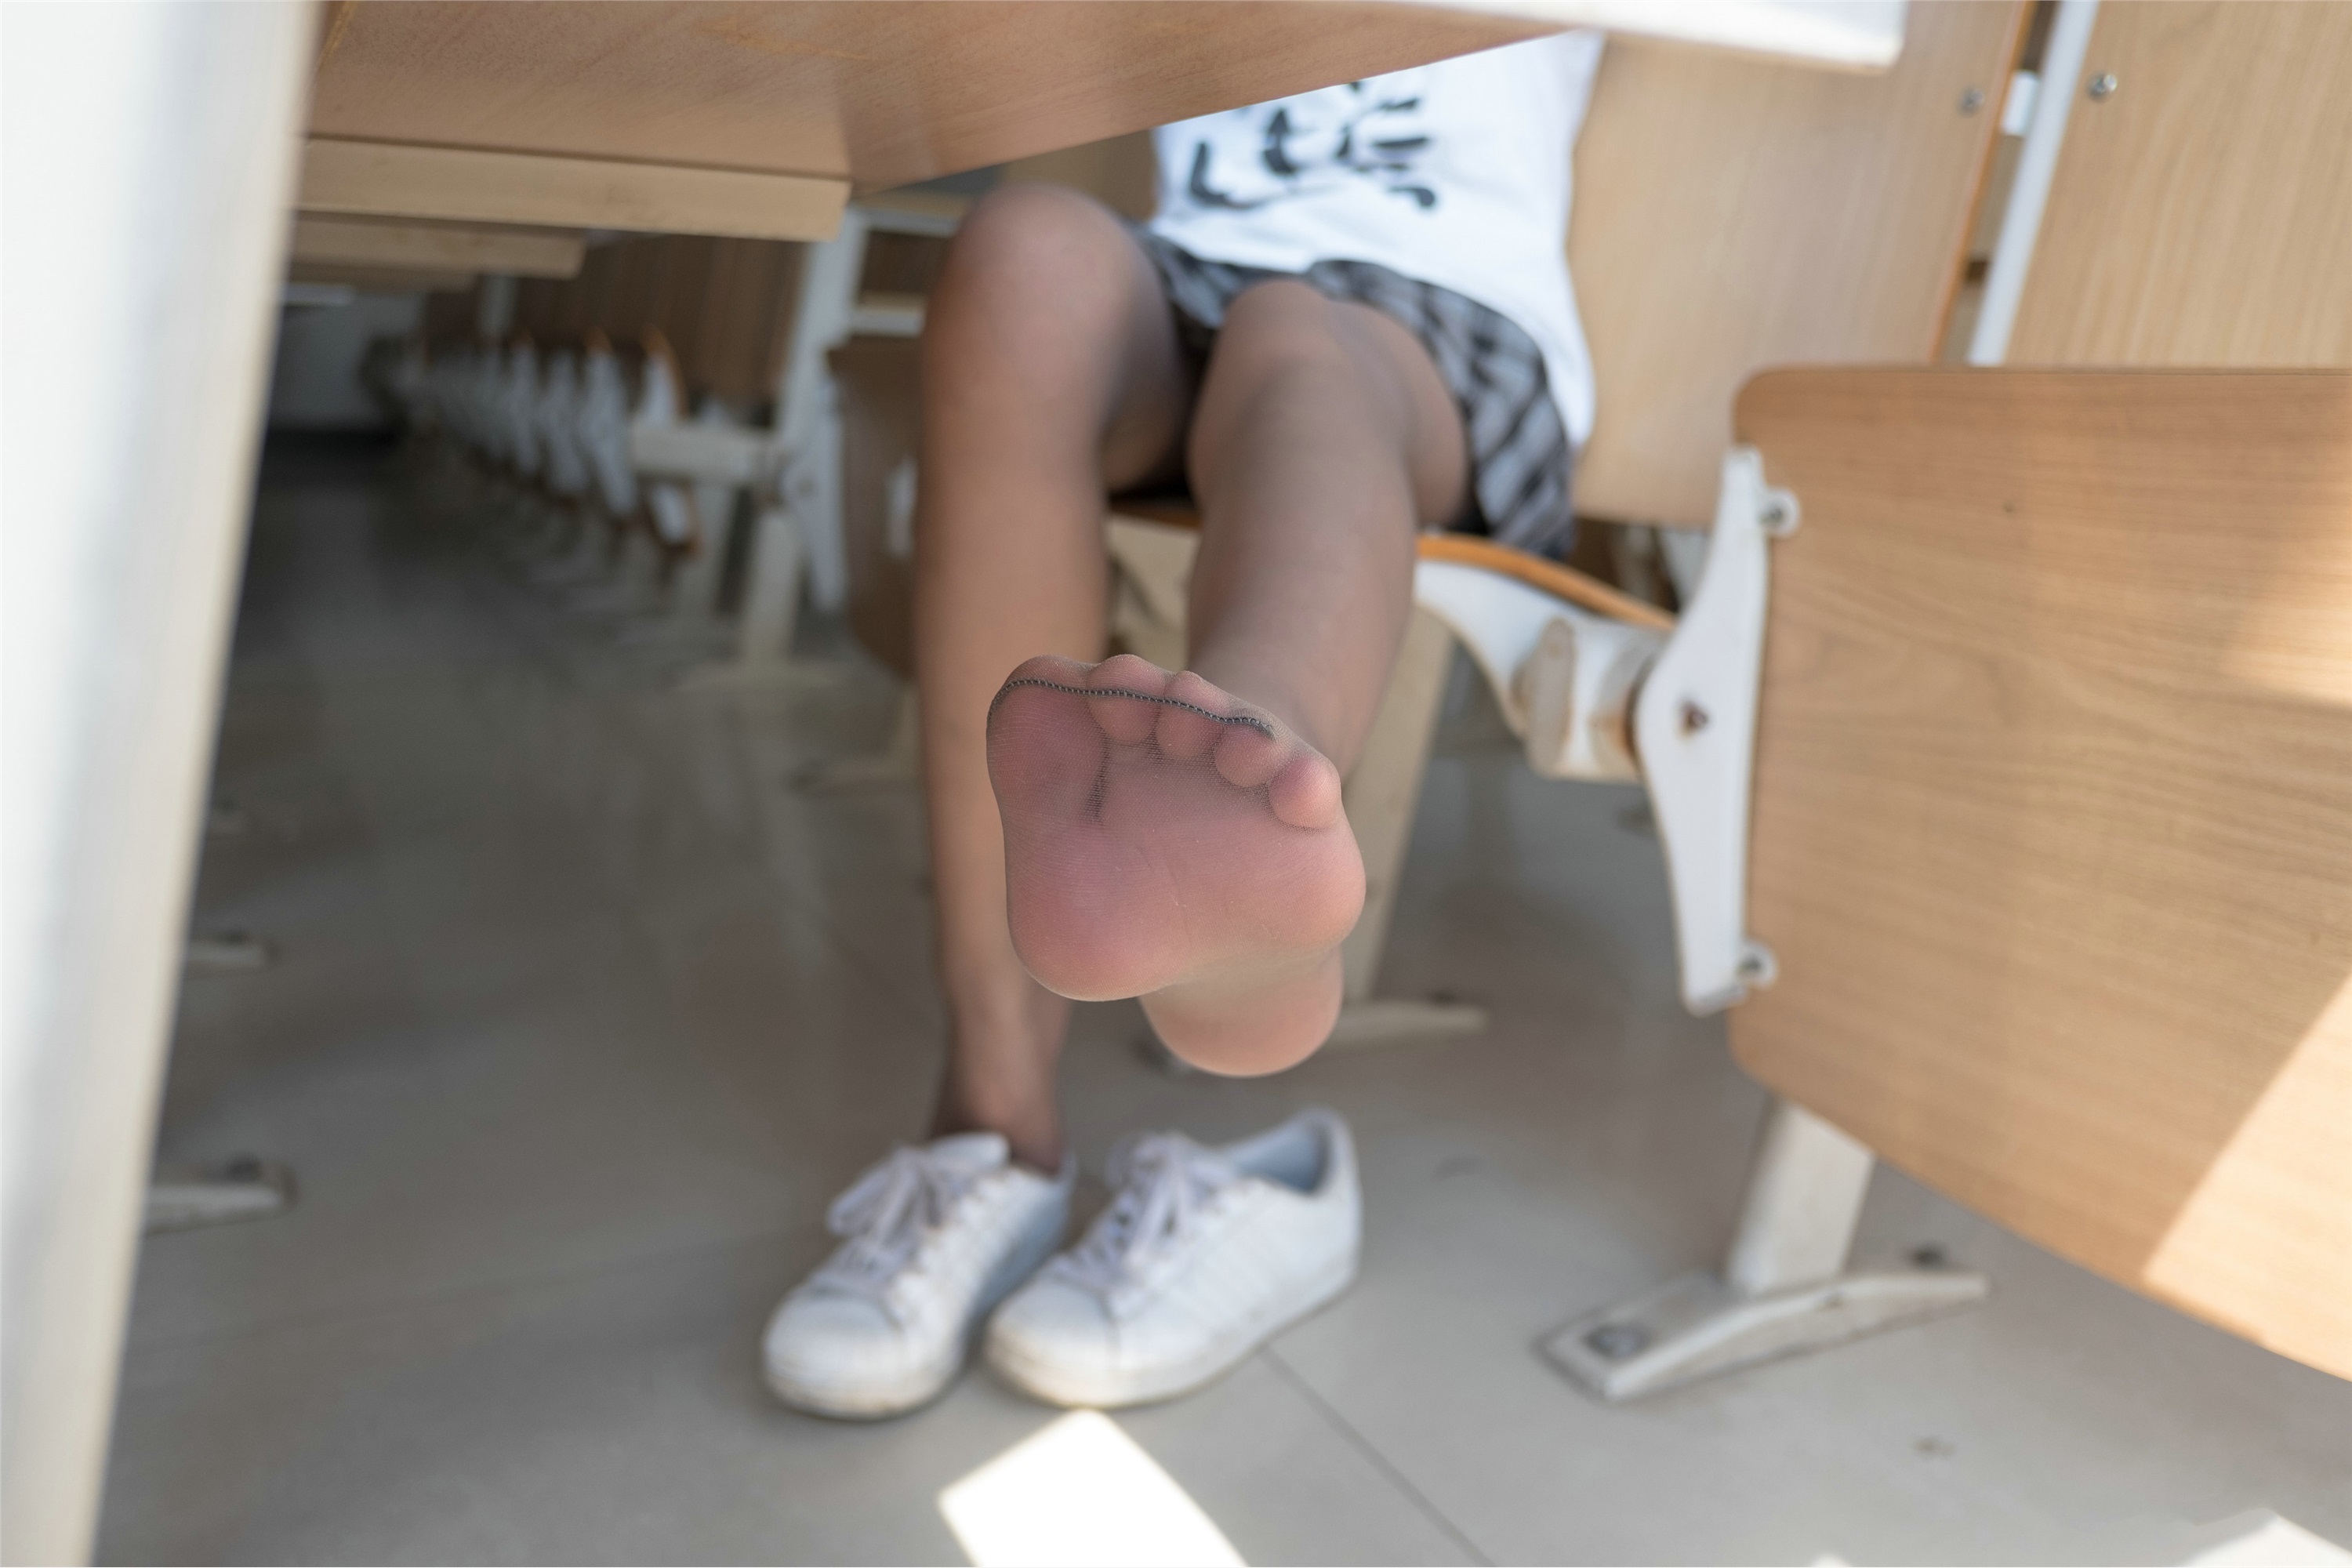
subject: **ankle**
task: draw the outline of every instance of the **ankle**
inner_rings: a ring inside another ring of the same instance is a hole
[[[1048,1174],[1057,1172],[1065,1152],[1053,1069],[1057,1051],[975,1051],[960,1033],[941,1080],[932,1119],[932,1137],[975,1131],[992,1131],[1005,1137],[1013,1161]]]
[[[1055,1076],[1071,1005],[1015,969],[1017,984],[1006,985],[994,967],[977,977],[950,964],[946,976],[950,1018],[949,1047],[934,1108],[932,1136],[989,1131],[1005,1136],[1015,1162],[1050,1174],[1058,1171],[1064,1150]]]
[[[931,1123],[932,1138],[984,1131],[1004,1136],[1013,1162],[1046,1175],[1057,1174],[1065,1154],[1057,1112],[1050,1104],[1041,1112],[1025,1107],[1017,1112],[992,1112],[972,1108],[944,1090]]]

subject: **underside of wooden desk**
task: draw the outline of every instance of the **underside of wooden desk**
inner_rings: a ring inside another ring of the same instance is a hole
[[[331,10],[322,40],[310,128],[312,137],[850,180],[863,190],[895,186],[1553,32],[1545,21],[1398,5],[1090,0],[973,5],[956,0],[858,0],[858,4],[426,0],[414,4],[346,0]]]

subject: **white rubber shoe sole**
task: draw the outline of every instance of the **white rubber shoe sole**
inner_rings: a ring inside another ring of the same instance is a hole
[[[885,1419],[919,1410],[939,1399],[952,1384],[967,1362],[967,1346],[955,1343],[947,1355],[917,1369],[901,1379],[885,1383],[869,1382],[854,1388],[824,1386],[792,1377],[772,1366],[766,1367],[766,1381],[771,1391],[786,1405],[803,1413],[843,1421],[870,1421]]]
[[[1060,1229],[1058,1223],[1007,1258],[982,1294],[980,1303],[962,1333],[950,1338],[940,1353],[896,1379],[867,1378],[854,1386],[818,1383],[764,1362],[765,1379],[772,1392],[787,1405],[806,1414],[845,1421],[884,1420],[921,1409],[941,1397],[961,1375],[982,1333],[989,1312],[1050,1258]]]
[[[1199,1390],[1228,1373],[1270,1339],[1332,1302],[1353,1284],[1358,1273],[1358,1256],[1352,1249],[1321,1271],[1296,1281],[1261,1313],[1215,1339],[1202,1352],[1183,1362],[1156,1367],[1111,1372],[1067,1366],[1034,1352],[1015,1336],[990,1330],[984,1355],[992,1368],[1013,1387],[1045,1403],[1070,1407],[1118,1408],[1173,1399]]]

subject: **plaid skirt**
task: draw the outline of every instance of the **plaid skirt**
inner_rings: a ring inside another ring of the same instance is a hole
[[[1297,278],[1329,299],[1368,306],[1396,321],[1423,345],[1460,410],[1468,450],[1475,513],[1462,526],[1518,548],[1554,557],[1564,554],[1575,534],[1570,499],[1574,452],[1549,387],[1542,353],[1527,332],[1509,318],[1457,293],[1367,262],[1324,259],[1299,275],[1202,258],[1139,225],[1129,226],[1161,278],[1187,348],[1204,357],[1232,300],[1250,286],[1276,278]]]

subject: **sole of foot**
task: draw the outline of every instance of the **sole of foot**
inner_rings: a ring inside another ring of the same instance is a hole
[[[1013,672],[991,708],[988,763],[1005,829],[1009,919],[1016,952],[1041,984],[1073,1000],[1139,998],[1169,1047],[1195,1065],[1221,1072],[1269,1072],[1305,1057],[1327,1037],[1341,998],[1337,947],[1360,915],[1365,892],[1361,860],[1342,809],[1338,769],[1278,720],[1190,672],[1171,673],[1130,655],[1091,666],[1052,658],[1033,658]]]

